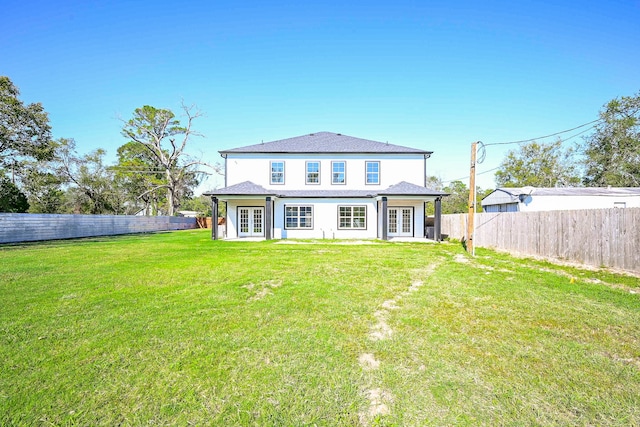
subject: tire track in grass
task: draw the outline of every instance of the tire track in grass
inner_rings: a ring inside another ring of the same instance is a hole
[[[375,358],[374,352],[367,352],[362,354],[358,357],[358,361],[363,370],[369,373],[368,378],[368,385],[365,386],[364,393],[367,397],[369,401],[369,406],[364,410],[359,413],[359,421],[362,426],[370,426],[376,420],[380,418],[391,414],[390,406],[393,401],[393,395],[379,384],[375,386],[375,378],[374,372],[380,368],[381,362]],[[399,305],[403,298],[420,289],[424,284],[423,280],[416,279],[409,285],[407,289],[401,292],[394,297],[385,301],[381,304],[380,309],[376,310],[373,315],[376,321],[370,328],[369,337],[369,341],[380,341],[389,339],[393,336],[394,332],[387,320],[391,311],[400,309]],[[427,278],[432,274],[443,261],[439,261],[420,271],[420,275],[422,279]]]

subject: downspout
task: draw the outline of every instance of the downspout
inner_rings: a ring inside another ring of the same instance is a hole
[[[221,157],[225,158],[224,159],[224,166],[225,170],[224,177],[224,186],[226,187],[228,186],[227,181],[227,154],[225,154],[221,153]]]
[[[426,161],[429,157],[430,159],[431,154],[424,154],[423,168],[424,182],[424,187],[427,187],[427,163]]]

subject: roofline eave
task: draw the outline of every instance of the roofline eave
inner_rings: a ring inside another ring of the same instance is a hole
[[[355,155],[362,154],[368,155],[391,154],[405,154],[425,155],[431,156],[434,151],[359,151],[283,151],[237,151],[232,149],[230,150],[223,150],[218,152],[224,159],[229,154],[286,154],[290,155],[295,154],[305,155],[310,154],[337,155],[351,154]]]

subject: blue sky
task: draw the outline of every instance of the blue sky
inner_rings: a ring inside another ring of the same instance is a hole
[[[49,115],[55,138],[74,138],[81,153],[104,147],[112,163],[118,147],[125,143],[118,118],[128,119],[136,108],[147,105],[179,111],[181,102],[195,105],[206,114],[193,125],[205,137],[192,140],[189,151],[212,163],[220,160],[218,150],[322,131],[327,131],[435,151],[428,164],[428,173],[446,181],[461,178],[468,184],[471,142],[479,140],[488,143],[528,139],[568,129],[595,119],[604,104],[615,97],[636,95],[640,90],[640,1],[379,1],[268,2],[174,1],[3,1],[0,22],[0,75],[8,75],[19,89],[24,102],[41,102]],[[488,146],[486,161],[477,167],[479,173],[498,167],[507,149],[517,146]],[[478,175],[477,183],[484,188],[493,188],[493,172]],[[222,179],[208,179],[203,189],[222,185]]]

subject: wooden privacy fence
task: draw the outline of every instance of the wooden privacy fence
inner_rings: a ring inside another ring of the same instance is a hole
[[[30,214],[0,213],[0,243],[12,243],[32,241],[64,239],[86,237],[150,232],[191,229],[197,228],[196,218],[161,216],[148,217],[144,216],[102,215],[43,214]]]
[[[196,223],[198,228],[206,228],[210,229],[212,226],[212,218],[210,217],[197,217],[196,219]]]
[[[581,263],[598,267],[602,266],[616,268],[640,273],[640,208],[625,208],[623,209],[602,209],[558,211],[492,213],[484,213],[476,214],[475,221],[476,226],[474,244],[478,247],[494,248],[522,255],[533,255]],[[463,240],[467,231],[467,214],[443,215],[442,232],[452,238]]]

